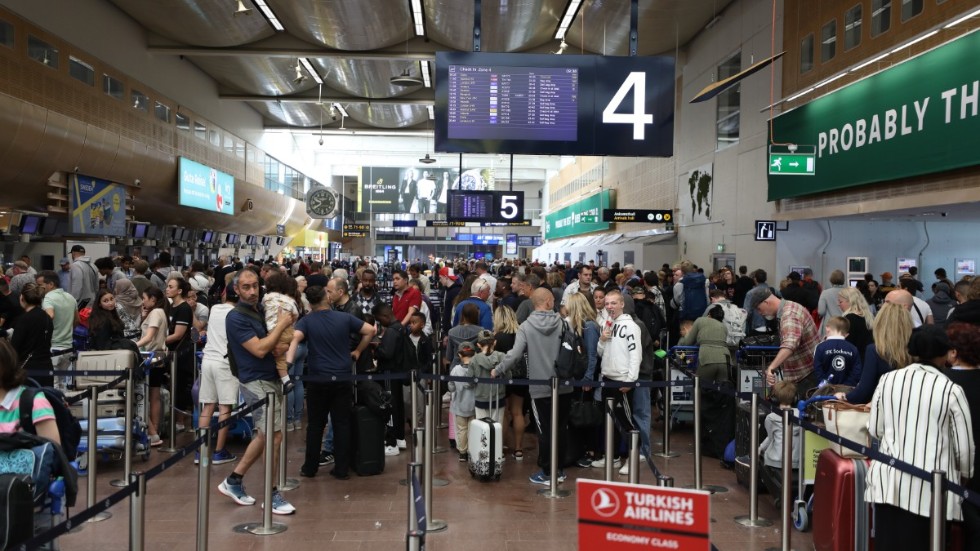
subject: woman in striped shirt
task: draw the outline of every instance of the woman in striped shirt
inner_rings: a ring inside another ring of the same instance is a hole
[[[928,471],[941,470],[946,472],[947,479],[956,483],[973,476],[974,447],[971,417],[965,392],[934,366],[943,365],[950,346],[943,330],[935,326],[925,326],[914,331],[909,342],[909,353],[920,360],[900,369],[889,371],[882,376],[874,393],[868,426],[871,436],[880,440],[880,452]],[[875,531],[875,548],[880,549],[929,549],[929,521],[932,489],[931,482],[902,472],[887,464],[875,461],[869,467],[865,500],[875,504],[875,526],[884,528]],[[962,520],[961,497],[947,492],[947,520]]]
[[[15,433],[21,429],[20,416],[20,398],[24,388],[23,384],[26,379],[25,370],[19,367],[17,354],[12,345],[5,339],[0,339],[0,433],[6,434]],[[60,439],[53,408],[43,393],[39,392],[35,394],[31,416],[37,434],[60,445]]]

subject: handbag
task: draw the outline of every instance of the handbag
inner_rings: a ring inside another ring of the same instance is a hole
[[[569,425],[576,428],[594,428],[602,425],[604,413],[601,403],[587,397],[585,392],[583,391],[581,399],[572,401],[569,411],[568,418]]]
[[[826,429],[830,432],[848,440],[870,447],[871,441],[868,425],[870,418],[870,406],[866,404],[857,405],[839,401],[826,401],[823,406],[823,413]],[[864,455],[831,441],[831,449],[845,458],[864,458]]]
[[[528,356],[526,351],[515,363],[510,372],[509,378],[514,379],[528,379]]]

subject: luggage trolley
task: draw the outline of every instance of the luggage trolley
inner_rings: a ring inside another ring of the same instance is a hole
[[[670,381],[692,381],[692,374],[697,371],[699,346],[674,346],[668,350],[668,363],[670,370]],[[669,421],[672,427],[681,422],[693,422],[694,418],[693,403],[693,387],[670,387],[671,397],[671,410],[669,414]],[[662,401],[659,408],[663,411]]]
[[[792,510],[794,527],[801,532],[806,532],[810,527],[810,521],[813,511],[813,497],[812,488],[816,479],[816,460],[819,452],[828,447],[829,443],[826,439],[814,433],[801,429],[799,438],[795,445],[800,446],[800,469],[798,475],[798,484],[796,498]],[[806,419],[806,409],[812,404],[837,399],[833,396],[814,396],[806,400],[799,400],[797,413],[799,419]],[[809,497],[805,497],[808,485],[811,489]]]
[[[759,378],[763,379],[763,385],[767,390],[764,396],[768,399],[769,393],[764,381],[766,368],[779,352],[780,346],[742,346],[736,354],[739,394],[747,394],[752,392],[754,379]]]

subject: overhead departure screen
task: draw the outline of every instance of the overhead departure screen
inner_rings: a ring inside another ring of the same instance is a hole
[[[448,136],[452,139],[475,139],[576,141],[578,128],[579,69],[572,67],[524,67],[485,65],[449,65],[448,70],[449,97],[448,102]]]

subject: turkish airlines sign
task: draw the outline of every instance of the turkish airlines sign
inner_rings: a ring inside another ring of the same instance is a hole
[[[611,551],[641,549],[665,549],[685,551],[710,551],[710,493],[699,491],[579,479],[577,483],[579,538],[579,549],[601,549]]]

